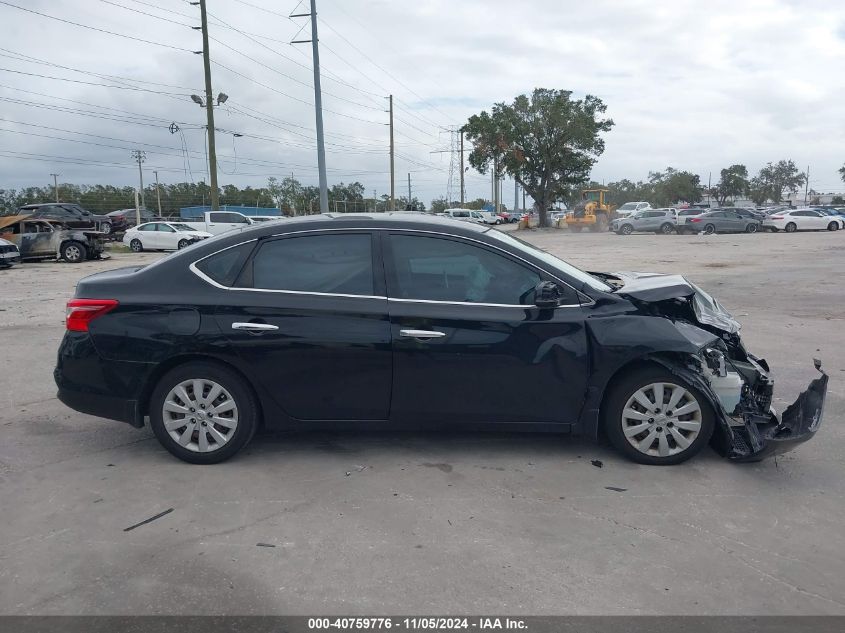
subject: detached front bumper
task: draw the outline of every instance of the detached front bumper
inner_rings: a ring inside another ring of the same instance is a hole
[[[822,370],[818,361],[815,366],[822,374],[812,382],[784,412],[779,422],[773,411],[769,422],[765,423],[746,418],[744,427],[732,427],[731,447],[727,456],[734,461],[747,462],[759,461],[769,456],[785,453],[813,437],[820,427],[824,411],[829,376]]]

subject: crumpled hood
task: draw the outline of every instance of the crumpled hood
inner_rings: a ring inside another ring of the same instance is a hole
[[[650,302],[658,302],[678,298],[692,298],[692,305],[697,317],[700,322],[731,333],[737,333],[742,325],[714,298],[681,275],[671,275],[655,273],[631,272],[613,272],[611,275],[623,282],[623,286],[613,291],[618,295],[639,301]]]

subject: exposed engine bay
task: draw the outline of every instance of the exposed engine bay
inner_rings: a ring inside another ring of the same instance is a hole
[[[712,335],[710,342],[694,337],[699,352],[674,358],[656,354],[650,358],[696,387],[711,400],[720,428],[715,437],[717,450],[729,458],[739,461],[756,461],[766,456],[785,452],[814,436],[821,423],[828,380],[819,360],[814,360],[815,367],[820,373],[787,409],[779,420],[772,404],[774,385],[767,362],[747,351],[739,335],[740,325],[718,301],[680,275],[665,275],[649,273],[620,272],[616,273],[591,273],[614,287],[616,293],[628,299],[646,314],[667,318],[679,325],[703,330]]]

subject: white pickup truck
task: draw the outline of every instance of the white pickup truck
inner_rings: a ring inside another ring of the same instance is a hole
[[[240,213],[229,211],[211,211],[204,212],[202,221],[195,217],[179,219],[180,224],[185,224],[199,231],[204,231],[215,235],[223,233],[236,228],[243,228],[254,223],[250,218]]]

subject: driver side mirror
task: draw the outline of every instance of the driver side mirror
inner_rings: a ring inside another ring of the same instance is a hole
[[[535,288],[535,304],[538,308],[547,309],[555,308],[560,305],[560,302],[563,297],[563,293],[558,285],[549,281],[541,281]]]

